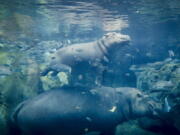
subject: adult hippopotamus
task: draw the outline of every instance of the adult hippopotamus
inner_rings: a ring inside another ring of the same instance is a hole
[[[92,131],[98,131],[102,133],[102,135],[113,135],[114,128],[120,123],[124,121],[136,118],[143,116],[152,116],[157,114],[158,110],[161,110],[161,105],[157,103],[152,99],[138,90],[138,89],[126,87],[122,88],[100,87],[100,88],[93,89],[88,91],[60,90],[52,90],[39,95],[22,103],[17,107],[12,115],[12,122],[19,128],[22,133],[29,135],[82,135]]]
[[[49,71],[53,71],[57,72],[62,71],[70,71],[74,69],[75,67],[82,70],[83,67],[87,69],[90,66],[96,67],[100,66],[103,62],[108,62],[110,57],[113,52],[114,51],[119,49],[129,44],[130,40],[130,37],[127,35],[123,35],[119,33],[113,32],[105,34],[102,38],[101,38],[98,40],[93,42],[76,44],[61,48],[49,56],[50,58],[49,63],[50,63],[47,67],[42,73],[42,75],[46,75]]]

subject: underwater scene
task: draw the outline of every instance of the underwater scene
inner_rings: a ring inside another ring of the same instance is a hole
[[[180,135],[180,0],[0,0],[0,135]]]

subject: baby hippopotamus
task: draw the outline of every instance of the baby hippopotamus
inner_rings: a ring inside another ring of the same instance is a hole
[[[101,38],[98,40],[93,42],[76,44],[65,47],[59,49],[54,53],[49,56],[50,58],[49,62],[47,63],[50,63],[47,67],[42,73],[43,76],[47,74],[49,71],[53,71],[57,72],[62,71],[70,71],[74,69],[76,68],[74,67],[81,67],[82,70],[82,68],[81,64],[83,63],[83,67],[87,69],[89,67],[96,66],[96,67],[103,63],[104,62],[108,62],[111,55],[116,50],[120,49],[125,46],[129,44],[130,40],[130,37],[127,35],[123,35],[119,33],[113,32],[105,34],[102,38]]]
[[[161,110],[161,105],[157,103],[152,99],[138,90],[139,89],[125,87],[119,88],[104,87],[100,87],[87,91],[77,91],[60,89],[58,90],[51,90],[47,92],[41,94],[37,96],[22,103],[17,107],[12,115],[12,122],[19,128],[22,133],[29,135],[82,135],[88,133],[92,131],[96,131],[101,132],[102,135],[113,135],[114,130],[117,125],[124,121],[144,116],[152,116],[156,114],[158,110]]]

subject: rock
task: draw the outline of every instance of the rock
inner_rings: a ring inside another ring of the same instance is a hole
[[[7,119],[8,119],[7,115],[11,112],[13,107],[23,100],[36,95],[38,93],[37,88],[39,84],[38,69],[38,65],[29,58],[28,59],[24,59],[24,55],[23,54],[19,54],[15,52],[11,52],[11,50],[6,49],[11,46],[6,47],[0,48],[0,99],[0,134],[5,135],[6,135],[7,129]]]
[[[138,66],[133,66],[129,69],[133,71],[134,71],[137,77],[137,88],[141,89],[145,91],[166,91],[178,94],[179,93],[180,93],[179,89],[180,87],[180,62],[177,60],[173,60],[169,59],[161,62],[151,63],[146,65]]]
[[[12,54],[8,54],[10,53],[4,51],[0,51],[0,64],[3,65],[3,64],[6,65],[10,65],[12,62]]]
[[[148,93],[153,97],[161,101],[166,105],[167,102],[168,104],[170,109],[168,113],[163,116],[163,119],[165,119],[164,123],[168,123],[162,128],[166,129],[167,127],[165,127],[168,125],[168,128],[172,128],[172,132],[178,129],[180,132],[180,127],[178,126],[180,122],[179,116],[180,112],[179,113],[180,99],[180,60],[176,60],[168,59],[163,61],[149,64],[140,66],[132,66],[130,70],[134,71],[137,77],[137,87],[142,90],[147,92]],[[146,121],[146,125],[142,124],[147,127],[150,126]],[[155,129],[159,129],[157,123],[158,122],[153,122],[156,123],[157,128]],[[149,120],[145,120],[149,122],[151,121]],[[151,124],[153,123],[148,123]]]
[[[168,114],[162,114],[162,116],[160,116],[160,119],[156,119],[145,117],[141,117],[143,118],[138,119],[139,126],[144,129],[149,131],[165,135],[179,135],[180,132],[179,131],[175,125],[174,123],[175,123],[173,119],[171,119],[171,117],[172,113]]]
[[[138,126],[138,122],[135,120],[131,120],[133,121],[126,122],[117,126],[116,131],[116,135],[133,135],[131,134],[136,135],[159,135],[161,134],[157,134],[149,131],[144,130]]]
[[[57,76],[59,80],[62,84],[63,85],[67,85],[68,83],[68,77],[66,73],[64,72],[59,72],[57,75]]]
[[[7,132],[7,120],[6,122],[7,118],[7,111],[5,106],[0,103],[0,133],[3,135],[5,135]]]
[[[0,43],[0,48],[4,48],[6,46],[4,44]]]
[[[41,78],[43,89],[46,91],[50,89],[57,88],[59,88],[65,85],[68,85],[69,81],[68,78],[69,78],[67,73],[63,72],[59,72],[58,74],[54,76],[52,71],[50,71],[46,76],[42,76]]]
[[[167,119],[168,117],[167,121],[170,121],[179,132],[180,132],[180,116],[179,118],[180,114],[180,104],[176,105],[175,105],[171,110],[169,114],[167,114]]]
[[[37,91],[41,88],[39,87],[40,83],[39,83],[40,78],[38,75],[38,65],[34,61],[29,58],[30,59],[24,59],[21,54],[21,57],[17,56],[11,65],[7,66],[5,66],[5,68],[0,68],[0,73],[3,72],[3,75],[0,74],[0,91],[3,97],[4,97],[4,102],[8,105],[8,109],[12,107],[23,100],[36,95],[39,91]],[[0,66],[0,67],[4,67],[3,66]],[[4,72],[7,71],[9,72]]]
[[[9,67],[7,66],[0,65],[0,77],[9,75],[13,72],[11,72]]]
[[[169,90],[170,91],[173,86],[173,85],[172,81],[159,81],[155,83],[152,87],[152,89],[157,90]]]

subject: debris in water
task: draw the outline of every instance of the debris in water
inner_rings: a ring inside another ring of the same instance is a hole
[[[118,107],[114,106],[108,111],[112,112],[115,112],[117,108]]]

